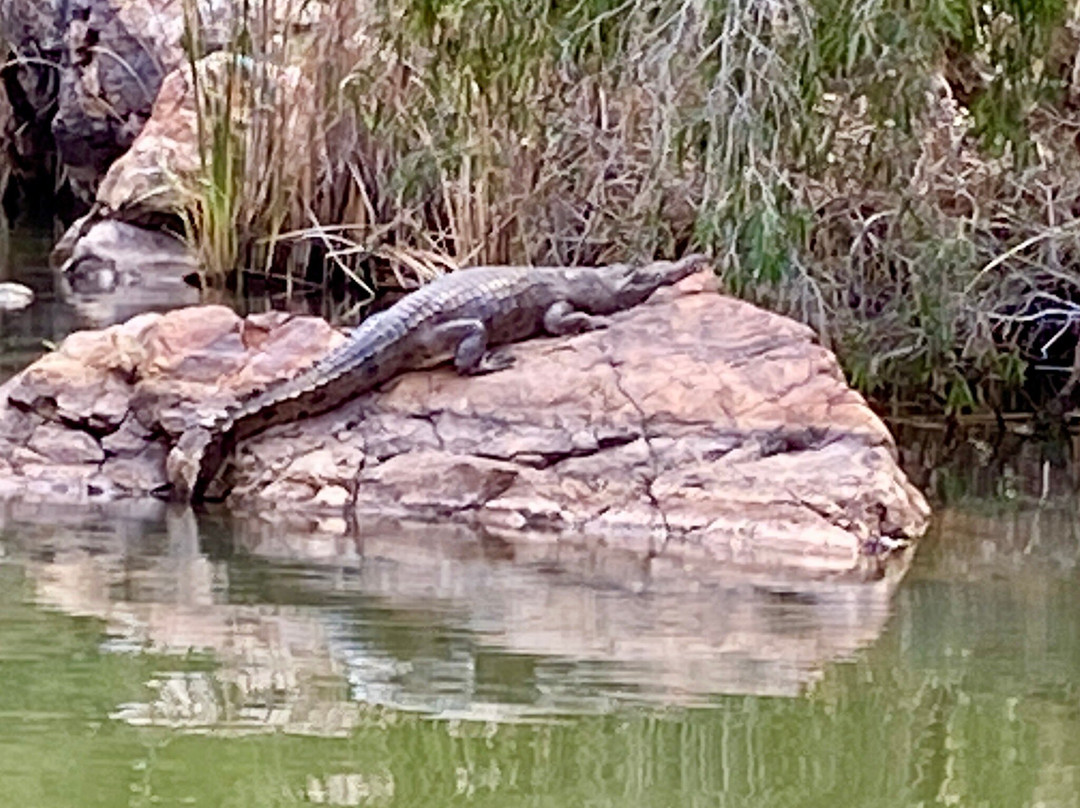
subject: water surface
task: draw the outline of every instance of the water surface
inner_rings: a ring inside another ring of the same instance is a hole
[[[976,500],[942,511],[911,572],[891,602],[842,587],[804,592],[717,585],[651,592],[647,571],[628,563],[543,549],[527,556],[451,528],[395,530],[391,523],[364,526],[354,535],[306,534],[206,519],[153,504],[121,513],[50,512],[8,505],[0,546],[0,793],[19,806],[382,804],[415,805],[1080,806],[1080,547],[1076,500],[1059,498],[1043,506]]]
[[[0,281],[15,281],[28,287],[36,294],[33,303],[24,309],[13,311],[0,311],[0,382],[21,370],[78,327],[79,318],[75,309],[63,300],[56,275],[48,265],[48,256],[55,236],[51,229],[9,231],[4,223],[0,220]]]

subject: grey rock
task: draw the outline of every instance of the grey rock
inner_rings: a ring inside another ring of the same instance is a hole
[[[59,265],[62,279],[61,294],[78,312],[85,325],[99,328],[124,321],[141,312],[160,311],[196,304],[200,296],[199,290],[185,279],[198,274],[200,266],[196,257],[184,241],[168,233],[148,229],[114,219],[99,219],[94,221],[79,220],[71,227],[54,249],[53,262]]]

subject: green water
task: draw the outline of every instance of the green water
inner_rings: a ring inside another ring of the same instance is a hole
[[[575,558],[524,557],[458,533],[435,530],[421,553],[422,531],[398,535],[392,526],[361,528],[360,536],[306,534],[202,520],[154,505],[123,513],[47,512],[9,506],[0,525],[0,804],[15,806],[529,805],[534,806],[1080,806],[1080,537],[1076,501],[1058,499],[1051,505],[1001,507],[977,500],[941,513],[910,574],[891,601],[841,588],[806,595],[733,586],[653,593],[639,569],[582,565]]]

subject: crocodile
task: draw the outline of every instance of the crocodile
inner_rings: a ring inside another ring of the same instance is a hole
[[[709,259],[696,253],[677,261],[661,261],[642,265],[620,264],[593,268],[515,267],[473,267],[444,275],[362,322],[346,341],[297,376],[254,395],[210,423],[197,425],[183,434],[169,456],[168,473],[174,497],[200,499],[236,443],[273,425],[321,414],[380,385],[403,371],[430,367],[452,359],[459,374],[472,375],[499,371],[513,363],[512,357],[489,348],[541,335],[566,336],[607,326],[609,315],[641,304],[661,286],[670,285],[705,267]]]

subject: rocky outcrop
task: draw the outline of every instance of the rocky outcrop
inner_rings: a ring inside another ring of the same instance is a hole
[[[0,33],[14,55],[3,74],[5,88],[16,114],[8,134],[9,149],[26,165],[43,160],[55,149],[76,195],[87,202],[92,200],[99,181],[113,161],[127,150],[146,122],[164,77],[183,62],[184,0],[0,0]],[[198,0],[201,47],[212,51],[227,42],[233,4],[214,0]]]
[[[512,346],[516,367],[483,377],[462,378],[449,369],[404,374],[383,389],[318,418],[276,427],[240,445],[229,503],[264,514],[337,519],[368,512],[469,520],[513,541],[553,532],[587,543],[612,545],[679,565],[721,563],[751,571],[785,569],[824,575],[877,572],[888,551],[924,530],[927,505],[896,466],[893,440],[859,395],[847,387],[834,358],[804,326],[712,292],[700,275],[659,293],[646,304],[616,316],[610,329],[567,338],[536,340]],[[95,498],[147,493],[164,486],[166,454],[179,433],[275,379],[291,376],[342,338],[319,319],[266,315],[242,320],[223,307],[203,307],[140,317],[102,332],[76,334],[5,387],[7,403],[0,415],[0,490],[36,497]]]
[[[95,197],[105,214],[120,213],[127,218],[146,218],[160,213],[173,214],[194,208],[191,196],[201,170],[198,115],[198,104],[214,96],[213,108],[232,109],[238,129],[263,131],[266,148],[281,154],[272,161],[275,170],[294,170],[298,176],[283,178],[284,187],[299,180],[298,173],[322,152],[318,143],[313,141],[313,87],[296,68],[279,69],[266,65],[256,65],[229,54],[219,52],[199,60],[195,68],[200,89],[197,95],[191,67],[185,64],[164,79],[150,118],[128,151],[110,167]],[[235,98],[230,102],[214,97],[228,87],[247,87],[250,82],[254,91],[290,98],[287,116],[277,121],[273,105]]]

